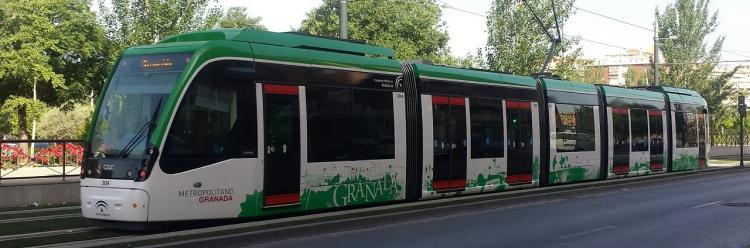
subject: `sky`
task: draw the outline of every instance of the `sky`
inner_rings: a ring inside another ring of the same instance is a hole
[[[653,32],[636,28],[578,10],[563,26],[562,32],[567,35],[579,35],[584,39],[610,44],[619,47],[641,49],[651,51],[653,47]],[[750,10],[750,0],[713,0],[708,7],[713,11],[719,10],[719,27],[710,37],[710,43],[720,35],[726,35],[722,60],[741,60],[750,59],[750,47],[747,42],[750,38],[750,27],[747,23],[747,10]],[[233,6],[247,6],[249,15],[262,17],[261,23],[271,31],[283,32],[299,27],[307,12],[321,4],[323,0],[219,0],[218,4],[225,8]],[[480,15],[463,12],[448,8],[443,8],[443,19],[447,25],[447,30],[450,36],[449,45],[454,56],[464,56],[485,46],[487,36],[486,31],[486,18]],[[662,10],[675,0],[577,0],[574,6],[649,28],[653,27],[655,7]],[[493,0],[440,0],[444,3],[455,8],[485,15]],[[585,56],[591,58],[600,58],[607,54],[623,53],[623,49],[607,46],[585,41],[578,43],[582,48]]]

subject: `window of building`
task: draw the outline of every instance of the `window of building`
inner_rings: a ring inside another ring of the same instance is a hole
[[[631,122],[632,146],[632,152],[643,151],[648,151],[649,147],[648,136],[649,134],[648,129],[648,125],[647,110],[643,109],[630,109],[631,118]]]
[[[557,127],[556,128],[557,137],[556,142],[557,152],[595,151],[594,116],[593,106],[562,104],[557,104],[555,114]]]
[[[499,100],[475,99],[470,99],[471,142],[471,158],[490,158],[503,157],[504,152],[503,139],[503,121],[502,102]]]
[[[357,160],[390,159],[395,158],[393,97],[392,92],[384,91],[336,88],[312,87],[306,87],[308,154],[308,162],[348,161]]]
[[[257,125],[255,88],[252,82],[252,63],[244,61],[218,61],[207,65],[200,71],[188,88],[178,108],[167,137],[160,163],[163,170],[168,173],[176,173],[185,171],[218,162],[229,158],[244,157],[257,157]]]

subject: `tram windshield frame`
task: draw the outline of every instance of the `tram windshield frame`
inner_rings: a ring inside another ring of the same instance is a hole
[[[121,58],[104,94],[93,131],[91,143],[91,152],[94,158],[128,158],[131,152],[135,155],[142,155],[145,148],[147,135],[139,134],[140,131],[146,132],[153,128],[143,127],[151,125],[156,125],[160,123],[151,123],[154,116],[160,115],[163,110],[167,99],[174,89],[181,74],[192,57],[192,53],[163,53],[159,54],[125,56]]]

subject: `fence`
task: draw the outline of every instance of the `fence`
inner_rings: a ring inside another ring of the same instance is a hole
[[[41,178],[54,177],[62,177],[63,182],[69,176],[78,176],[84,159],[84,154],[85,140],[0,140],[0,180]]]
[[[712,147],[733,146],[739,146],[740,144],[740,135],[738,134],[711,134],[710,138],[709,140]],[[748,146],[750,139],[747,137],[750,135],[746,134],[744,138],[744,144]]]

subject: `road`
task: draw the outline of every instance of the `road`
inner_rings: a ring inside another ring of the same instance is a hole
[[[243,220],[196,223],[156,233],[126,232],[93,226],[80,216],[80,209],[76,203],[36,208],[4,209],[0,211],[0,247],[24,247],[40,245],[128,247],[147,245],[175,247],[448,247],[746,247],[750,242],[750,169],[726,169],[682,175],[671,174],[665,178],[655,177],[640,181],[612,181],[570,185],[575,189],[555,187],[503,193],[496,196],[488,195],[480,200],[471,201],[472,196],[434,201],[387,205],[373,208],[364,208],[294,217],[263,220]],[[234,222],[243,227],[230,227]],[[213,226],[225,231],[210,230]]]
[[[250,242],[242,246],[323,248],[338,247],[565,247],[747,247],[750,242],[750,170],[738,170],[732,173],[721,173],[674,179],[649,181],[641,184],[624,185],[533,197],[511,203],[501,202],[494,204],[448,211],[437,211],[431,215],[389,220],[389,224],[358,229],[329,232],[321,231],[299,235],[280,236],[274,241],[257,245]]]

